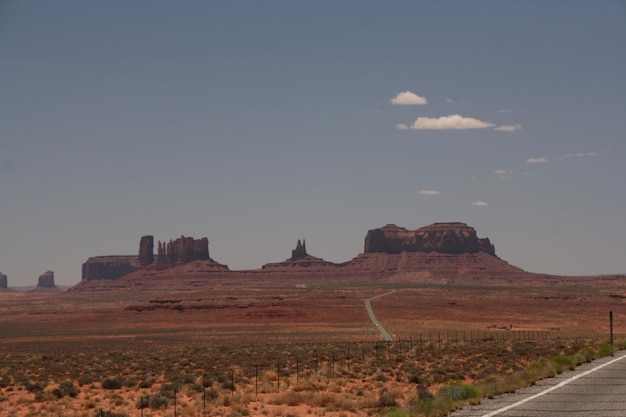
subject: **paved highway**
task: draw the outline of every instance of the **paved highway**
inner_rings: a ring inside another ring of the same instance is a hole
[[[392,341],[393,339],[387,331],[383,327],[378,321],[372,309],[371,305],[371,301],[377,298],[381,297],[386,296],[395,292],[395,290],[390,291],[390,292],[366,299],[365,302],[366,309],[370,318],[372,322],[376,327],[382,335],[385,341]]]
[[[522,389],[513,394],[508,394],[485,400],[478,406],[468,406],[449,415],[453,417],[526,417],[544,416],[555,417],[621,417],[626,416],[626,351],[617,351],[614,357],[606,357],[580,366],[573,371],[567,371],[553,378],[540,381],[532,387]]]

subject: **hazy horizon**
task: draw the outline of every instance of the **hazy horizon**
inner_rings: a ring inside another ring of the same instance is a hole
[[[527,271],[561,275],[626,274],[626,189],[626,4],[620,1],[474,2],[297,2],[281,1],[183,2],[10,1],[0,4],[0,268],[12,287],[33,285],[44,271],[53,270],[57,284],[70,285],[80,282],[81,264],[93,256],[137,253],[142,234],[164,241],[182,236],[208,237],[211,258],[237,271],[287,259],[298,239],[306,239],[309,254],[342,263],[362,252],[366,231],[392,223],[412,230],[436,222],[463,222],[475,228],[479,237],[490,237],[500,258]]]

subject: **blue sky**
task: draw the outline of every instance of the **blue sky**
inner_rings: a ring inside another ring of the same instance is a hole
[[[136,253],[142,234],[165,240],[182,236],[209,237],[211,257],[238,270],[287,259],[297,240],[306,238],[309,253],[331,261],[344,262],[361,253],[366,230],[392,223],[412,229],[442,221],[463,221],[494,242],[497,254],[510,263],[533,272],[576,275],[626,273],[626,3],[622,1],[474,1],[470,2],[408,1],[221,1],[57,1],[6,1],[0,4],[0,271],[8,275],[10,286],[34,284],[41,273],[53,269],[58,284],[77,284],[82,264],[89,256]]]

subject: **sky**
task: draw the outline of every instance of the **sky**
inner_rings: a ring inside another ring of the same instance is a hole
[[[462,221],[475,228],[479,237],[490,237],[499,257],[528,271],[563,275],[626,274],[626,2],[622,1],[209,1],[4,1],[0,2],[0,271],[8,276],[9,286],[33,285],[44,271],[53,270],[57,284],[74,285],[81,280],[81,264],[93,256],[137,253],[142,234],[163,241],[182,236],[208,237],[211,258],[234,269],[251,269],[288,258],[298,239],[306,239],[309,254],[340,263],[361,254],[367,230],[393,223],[412,230],[436,222]]]

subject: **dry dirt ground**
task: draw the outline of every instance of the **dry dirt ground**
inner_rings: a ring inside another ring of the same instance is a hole
[[[381,415],[388,406],[406,409],[419,398],[426,398],[445,385],[477,382],[523,369],[531,363],[563,353],[571,354],[585,346],[609,340],[609,311],[613,311],[615,340],[626,336],[626,292],[623,285],[571,285],[508,287],[401,285],[307,288],[226,288],[186,293],[114,292],[55,294],[0,293],[0,415],[7,416],[134,416],[266,415],[270,416],[323,415],[330,416]],[[386,344],[367,316],[364,300],[385,293],[371,303],[378,320],[395,339]]]

